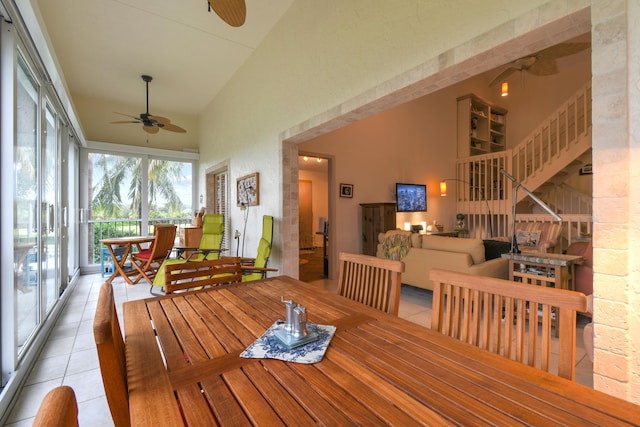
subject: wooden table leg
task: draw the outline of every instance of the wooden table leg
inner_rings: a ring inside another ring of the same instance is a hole
[[[123,277],[125,281],[129,284],[133,284],[133,281],[129,277],[127,273],[124,269],[125,264],[129,254],[131,250],[131,244],[127,244],[125,249],[120,260],[119,260],[113,249],[113,245],[106,245],[112,258],[113,263],[114,267],[114,271],[111,276],[107,279],[106,283],[110,283],[118,276]]]

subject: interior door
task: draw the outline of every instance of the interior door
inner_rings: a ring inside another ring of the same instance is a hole
[[[299,245],[300,249],[308,249],[313,248],[313,221],[312,198],[312,181],[308,180],[299,180]]]

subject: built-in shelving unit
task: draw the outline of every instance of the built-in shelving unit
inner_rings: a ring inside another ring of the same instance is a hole
[[[461,158],[506,150],[506,118],[507,110],[489,103],[476,95],[468,94],[457,99],[458,109],[457,131],[458,157]]]

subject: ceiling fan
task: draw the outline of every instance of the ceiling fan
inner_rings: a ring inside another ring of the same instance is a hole
[[[216,14],[224,21],[228,24],[234,27],[239,27],[244,24],[246,16],[246,7],[245,0],[208,0],[209,12],[213,8]]]
[[[141,114],[137,117],[122,113],[114,112],[117,114],[123,115],[131,118],[135,120],[115,121],[111,124],[134,123],[143,124],[143,130],[151,134],[156,134],[161,129],[174,132],[182,133],[186,133],[186,130],[176,125],[170,123],[170,119],[164,117],[152,115],[149,114],[149,84],[152,80],[152,77],[148,75],[142,75],[141,77],[146,83],[146,112]]]
[[[573,55],[589,48],[591,43],[585,42],[568,42],[552,46],[531,55],[525,56],[515,60],[508,64],[508,68],[503,71],[490,82],[489,87],[502,82],[510,75],[517,71],[526,72],[538,76],[546,76],[558,73],[557,59]]]

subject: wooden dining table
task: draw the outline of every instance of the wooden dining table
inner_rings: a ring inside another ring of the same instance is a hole
[[[284,276],[124,303],[124,326],[131,421],[133,426],[292,425],[509,425],[600,425],[605,426],[640,425],[640,407],[631,403],[568,380],[482,350],[406,320],[390,315],[324,290],[320,287]],[[304,364],[273,359],[243,358],[239,355],[279,319],[286,319],[282,296],[306,307],[309,322],[337,327],[321,362]]]
[[[130,269],[126,269],[126,262],[134,247],[138,251],[142,250],[141,245],[146,243],[150,243],[155,240],[155,236],[151,235],[149,236],[132,236],[101,239],[100,242],[106,246],[109,251],[114,267],[113,272],[106,282],[110,283],[118,276],[123,277],[128,284],[134,284],[136,280],[132,280],[130,276],[139,276],[139,272],[134,268]]]

